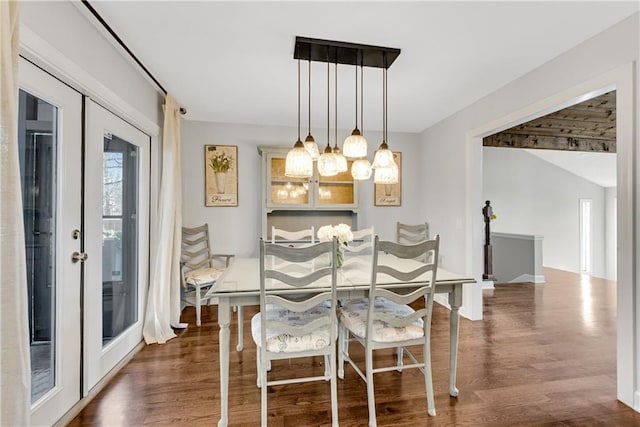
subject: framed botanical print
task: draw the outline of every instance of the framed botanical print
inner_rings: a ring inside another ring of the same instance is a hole
[[[237,146],[223,145],[205,145],[205,206],[210,207],[238,206],[238,150]]]
[[[397,184],[374,184],[375,188],[374,195],[374,206],[401,206],[401,202],[402,190],[401,186],[402,182],[402,157],[401,152],[393,152],[394,160],[398,167],[399,180]]]

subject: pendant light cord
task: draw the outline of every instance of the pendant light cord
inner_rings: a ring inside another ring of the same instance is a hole
[[[362,56],[361,59],[361,77],[360,82],[361,88],[360,92],[361,98],[361,108],[360,112],[361,116],[361,132],[364,133],[363,118],[363,112],[364,108],[363,99],[363,69]]]
[[[300,141],[300,118],[301,104],[300,100],[301,96],[300,73],[300,59],[298,59],[298,110],[298,124],[297,122],[298,128],[298,141]]]
[[[309,135],[311,135],[310,129],[311,121],[311,59],[309,59],[308,64],[308,103],[309,107],[308,110],[308,114],[309,122],[308,120],[309,131]]]
[[[334,134],[335,138],[335,143],[334,147],[336,148],[338,147],[337,142],[337,110],[337,95],[338,91],[337,86],[338,79],[337,68],[337,61],[335,64],[335,68],[334,89],[335,87],[334,96],[334,102],[335,106],[334,111],[334,120],[335,130]]]
[[[330,73],[329,52],[327,48],[327,50],[327,147],[330,147]]]
[[[387,76],[388,70],[386,53],[384,53],[384,134],[383,139],[388,143],[387,138],[388,140],[388,103],[387,80]]]
[[[357,130],[358,126],[358,68],[356,64],[355,71],[355,121],[355,127]]]

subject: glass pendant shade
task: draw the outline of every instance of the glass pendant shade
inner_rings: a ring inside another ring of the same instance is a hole
[[[373,162],[371,167],[374,169],[381,168],[386,168],[390,166],[395,163],[393,157],[393,151],[389,150],[387,144],[383,141],[379,148],[375,153]]]
[[[305,147],[311,156],[312,157],[312,161],[317,161],[320,155],[318,146],[313,137],[310,133],[305,139],[304,144]]]
[[[370,162],[365,158],[355,160],[352,164],[351,171],[352,177],[356,180],[365,180],[370,178],[372,171]]]
[[[336,160],[332,150],[328,145],[324,151],[324,152],[319,158],[317,163],[318,173],[322,176],[334,176],[338,174],[338,172]]]
[[[356,127],[350,136],[346,138],[344,142],[343,147],[344,156],[350,158],[356,158],[365,157],[367,154],[367,141],[365,137],[361,135],[360,131]]]
[[[285,176],[295,178],[308,178],[312,176],[313,172],[313,162],[311,156],[301,141],[298,139],[294,146],[287,154],[285,162]]]
[[[335,158],[337,172],[340,173],[348,171],[348,165],[346,157],[342,154],[339,147],[335,146],[333,149],[334,158]]]
[[[397,184],[399,181],[399,170],[397,165],[393,162],[390,166],[382,168],[376,168],[374,174],[374,183],[379,184]]]

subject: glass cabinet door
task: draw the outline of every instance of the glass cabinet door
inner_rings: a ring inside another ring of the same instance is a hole
[[[268,178],[269,188],[267,192],[267,205],[271,207],[274,206],[311,206],[311,200],[310,183],[309,179],[303,178],[291,178],[285,176],[285,158],[281,156],[268,156],[267,160],[268,168]]]
[[[352,161],[348,161],[348,171],[340,173],[335,176],[326,177],[318,176],[318,183],[316,205],[327,206],[342,207],[355,205],[356,201],[354,180],[350,172]]]

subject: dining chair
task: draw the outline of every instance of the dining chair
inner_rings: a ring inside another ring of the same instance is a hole
[[[428,223],[416,224],[414,225],[397,222],[397,243],[406,244],[418,243],[418,242],[429,239],[429,227]]]
[[[210,301],[205,295],[208,289],[213,286],[218,278],[228,266],[234,255],[230,254],[215,254],[211,253],[208,224],[206,223],[200,226],[191,228],[182,226],[182,238],[180,268],[181,274],[181,309],[188,305],[196,308],[196,325],[201,326],[201,305]],[[223,260],[223,264],[213,262],[215,258]],[[239,310],[239,317],[242,315]]]
[[[337,317],[336,313],[337,249],[337,241],[335,237],[330,241],[302,248],[293,248],[265,242],[260,239],[260,312],[253,316],[251,324],[253,339],[257,346],[257,368],[258,384],[261,390],[261,418],[263,427],[267,425],[267,386],[314,381],[330,381],[332,420],[334,426],[338,425],[336,362]],[[323,376],[301,377],[268,381],[268,366],[270,360],[306,357],[325,356],[325,370]],[[288,265],[284,268],[273,268],[275,259],[286,261]],[[282,293],[282,287],[288,288],[290,292]],[[332,262],[313,262],[328,259]]]
[[[374,231],[374,226],[367,228],[352,231],[353,235],[353,241],[348,244],[347,246],[343,246],[343,250],[356,254],[362,253],[369,248],[373,248],[373,242],[375,234]]]
[[[311,226],[310,228],[297,231],[289,231],[272,226],[271,243],[276,243],[293,247],[301,247],[311,245],[316,243],[315,231],[315,227]]]
[[[369,421],[369,426],[376,426],[376,419],[373,374],[398,369],[398,365],[373,368],[373,352],[380,349],[393,348],[400,348],[402,358],[406,354],[413,364],[403,365],[403,369],[418,368],[423,372],[427,399],[427,411],[429,415],[436,416],[432,381],[430,343],[430,330],[437,266],[437,261],[426,263],[415,261],[416,257],[431,254],[429,259],[438,260],[439,237],[411,245],[403,245],[388,241],[381,241],[377,235],[374,239],[373,261],[371,272],[371,281],[368,298],[351,301],[339,307],[338,376],[344,379],[344,361],[348,362],[365,382],[367,386]],[[418,288],[405,295],[399,289],[379,288],[377,283],[380,273],[400,282],[410,281],[420,283]],[[363,347],[365,354],[365,372],[350,358],[348,348],[351,341],[359,342]],[[406,347],[421,345],[423,349],[423,359],[421,363]],[[424,298],[424,308],[414,310],[409,304],[420,299]]]
[[[413,225],[397,222],[397,233],[396,242],[402,244],[414,244],[429,239],[429,226],[427,222],[421,224],[417,224]],[[426,259],[423,260],[427,261]]]

